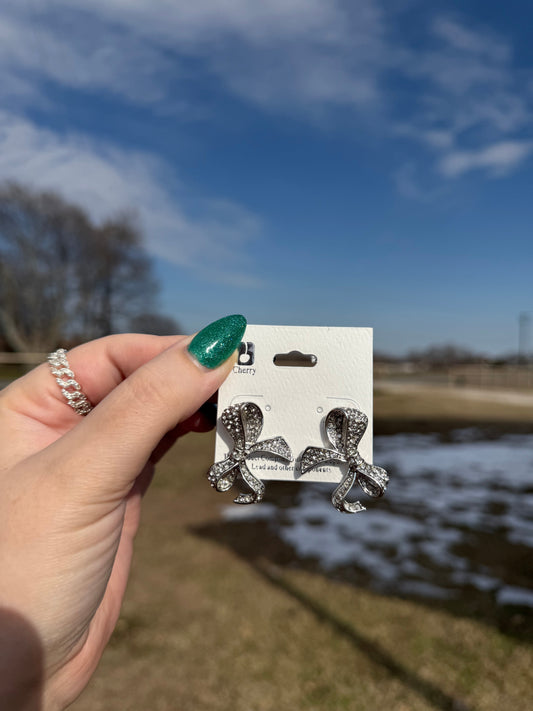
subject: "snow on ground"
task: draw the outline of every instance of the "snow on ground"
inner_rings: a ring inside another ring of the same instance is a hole
[[[332,486],[304,484],[299,487],[295,507],[280,509],[268,504],[243,508],[225,507],[224,517],[267,520],[284,541],[292,545],[298,557],[316,559],[327,572],[341,569],[356,580],[368,582],[378,590],[437,598],[458,598],[466,587],[490,595],[500,604],[519,604],[533,607],[532,570],[524,570],[524,561],[533,559],[533,435],[507,435],[495,440],[481,439],[475,428],[453,432],[452,442],[442,442],[437,435],[400,434],[375,438],[374,461],[388,470],[391,478],[385,498],[371,501],[358,489],[352,491],[349,498],[362,500],[368,511],[352,516],[339,514],[329,502]]]

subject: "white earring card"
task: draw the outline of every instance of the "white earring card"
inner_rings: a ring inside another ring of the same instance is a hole
[[[368,416],[368,426],[359,445],[359,452],[368,463],[372,463],[373,349],[371,328],[307,327],[248,325],[240,347],[238,361],[219,391],[215,461],[221,461],[234,447],[231,437],[222,424],[220,416],[226,407],[252,401],[262,410],[264,423],[259,441],[279,436],[283,437],[291,449],[294,459],[288,464],[259,453],[247,458],[247,465],[253,475],[262,480],[277,480],[339,482],[343,476],[339,466],[322,465],[304,474],[300,470],[300,456],[307,446],[330,447],[324,431],[324,419],[333,408],[355,408]]]

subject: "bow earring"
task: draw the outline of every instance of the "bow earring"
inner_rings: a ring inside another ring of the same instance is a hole
[[[234,447],[222,461],[216,463],[209,469],[208,478],[211,484],[217,491],[222,492],[229,490],[233,484],[238,473],[253,493],[240,493],[233,502],[240,504],[259,503],[263,497],[265,489],[265,485],[251,473],[246,464],[247,458],[257,453],[262,453],[278,457],[288,462],[292,461],[292,454],[289,446],[283,437],[276,437],[258,442],[257,440],[263,428],[263,415],[261,410],[255,403],[248,402],[230,406],[223,411],[221,418],[222,423],[231,435],[234,442]]]
[[[337,408],[330,411],[325,419],[325,425],[326,435],[333,449],[314,447],[307,447],[302,454],[301,463],[301,472],[305,473],[313,468],[328,463],[348,463],[348,468],[339,485],[332,494],[332,503],[337,510],[344,513],[355,513],[366,510],[359,501],[349,502],[345,499],[353,485],[357,483],[365,493],[372,497],[381,497],[385,491],[389,477],[385,469],[366,463],[358,451],[358,445],[366,430],[368,423],[368,418],[363,412],[352,408]]]

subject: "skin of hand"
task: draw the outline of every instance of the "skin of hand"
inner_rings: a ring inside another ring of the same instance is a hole
[[[111,336],[79,346],[68,353],[69,364],[94,409],[83,418],[69,406],[45,363],[0,392],[0,429],[2,440],[0,451],[0,708],[54,711],[65,708],[79,695],[94,671],[118,619],[130,568],[134,537],[139,524],[141,497],[152,479],[154,463],[184,432],[211,428],[197,411],[215,392],[233,367],[235,355],[211,370],[200,365],[186,349],[192,338],[124,334]]]

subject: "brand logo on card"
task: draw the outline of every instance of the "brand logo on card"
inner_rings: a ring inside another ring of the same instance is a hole
[[[255,375],[255,368],[253,366],[255,359],[255,346],[253,342],[241,342],[239,347],[237,364],[233,367],[233,372],[243,374]]]

